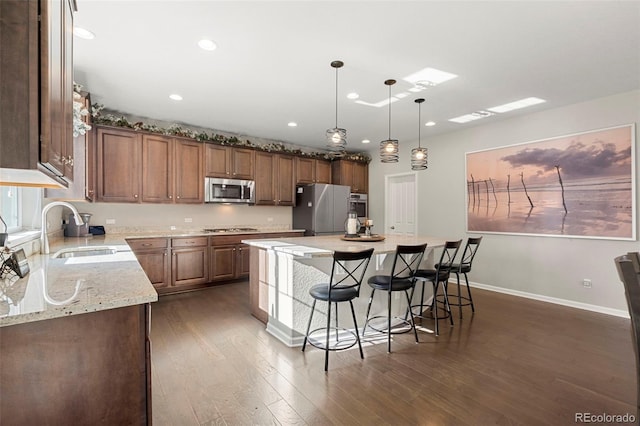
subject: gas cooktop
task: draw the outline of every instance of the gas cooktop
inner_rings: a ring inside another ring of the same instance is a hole
[[[216,233],[228,233],[247,232],[254,232],[259,230],[255,228],[206,228],[202,230],[204,231],[202,232]]]

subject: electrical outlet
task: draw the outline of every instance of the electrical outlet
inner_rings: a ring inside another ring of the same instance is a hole
[[[184,222],[187,223],[192,223],[192,218],[184,218]]]
[[[592,281],[589,279],[583,279],[583,281],[582,283],[584,288],[592,288]]]
[[[106,219],[105,222],[105,224],[110,225],[116,224],[116,220],[114,219]]]
[[[170,226],[170,230],[176,230],[176,226]]]
[[[267,220],[269,222],[273,222],[273,217],[268,217]]]

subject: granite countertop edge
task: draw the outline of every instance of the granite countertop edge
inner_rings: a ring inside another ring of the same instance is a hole
[[[21,279],[14,275],[0,279],[0,327],[70,316],[129,306],[154,302],[158,300],[158,295],[127,243],[127,239],[238,235],[274,233],[288,233],[303,232],[303,230],[265,230],[217,233],[181,230],[175,231],[130,232],[100,236],[59,238],[50,240],[50,254],[34,254],[28,257],[30,273]],[[60,250],[88,246],[114,246],[118,250],[117,254],[64,259],[55,259],[54,255]],[[68,303],[61,304],[56,300],[61,300]]]

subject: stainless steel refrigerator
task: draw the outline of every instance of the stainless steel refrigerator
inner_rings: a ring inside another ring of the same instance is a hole
[[[293,209],[293,229],[305,229],[305,236],[340,234],[344,234],[344,224],[348,214],[349,206],[350,186],[326,184],[309,184],[296,187],[296,205]]]

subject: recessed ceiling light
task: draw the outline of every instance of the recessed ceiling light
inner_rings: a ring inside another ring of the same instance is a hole
[[[369,139],[363,139],[362,142],[363,144],[367,144],[371,142],[370,141]]]
[[[350,99],[354,100],[359,98],[359,94],[354,92],[350,92],[352,93],[347,94],[347,98]]]
[[[546,102],[545,100],[538,98],[534,97],[531,97],[501,105],[493,107],[486,109],[493,112],[502,113],[542,103]]]
[[[73,34],[78,37],[83,39],[90,40],[95,38],[95,34],[90,31],[80,27],[74,27],[73,30]]]
[[[448,120],[449,121],[459,123],[464,123],[476,120],[485,118],[496,114],[484,110],[480,110],[472,113],[453,118]]]
[[[209,51],[214,51],[217,47],[217,46],[215,42],[209,39],[200,39],[202,40],[198,41],[198,45],[201,49]]]
[[[442,71],[432,68],[425,68],[407,76],[402,79],[412,84],[426,87],[436,85],[447,81],[457,77],[457,75],[448,72]]]
[[[179,101],[183,100],[182,96],[181,96],[178,94],[172,94],[168,96],[170,97],[169,98],[175,101]]]
[[[297,123],[295,122],[289,122],[288,125],[290,127],[297,127]]]
[[[429,127],[437,125],[435,124],[437,123],[433,121],[429,121],[425,123],[425,126]]]

